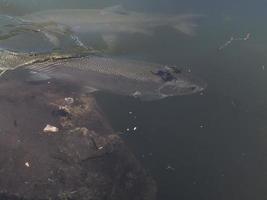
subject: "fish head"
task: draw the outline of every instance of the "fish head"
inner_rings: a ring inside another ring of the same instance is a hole
[[[160,95],[163,97],[175,96],[188,95],[201,92],[206,89],[207,85],[204,81],[184,74],[178,74],[180,75],[176,75],[174,79],[169,81],[164,82],[163,85],[160,86],[159,91]]]

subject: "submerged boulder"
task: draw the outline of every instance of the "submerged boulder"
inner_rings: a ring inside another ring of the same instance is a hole
[[[118,135],[113,131],[93,96],[81,93],[76,87],[51,82],[34,85],[8,80],[0,80],[0,199],[15,200],[19,199],[24,200],[102,200],[150,200],[155,199],[156,191],[156,186],[154,181],[146,172]],[[47,125],[58,128],[53,132],[47,132],[43,131]]]

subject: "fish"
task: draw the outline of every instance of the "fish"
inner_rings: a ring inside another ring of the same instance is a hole
[[[64,34],[68,33],[69,35],[76,36],[82,33],[100,33],[105,42],[109,45],[117,39],[118,34],[123,33],[139,33],[147,35],[152,35],[156,27],[165,26],[169,26],[180,32],[191,36],[195,35],[195,29],[198,25],[193,20],[197,18],[202,17],[202,15],[192,14],[182,14],[178,15],[172,14],[158,14],[152,13],[148,14],[127,10],[120,5],[100,9],[67,9],[49,10],[41,11],[26,15],[19,18],[23,23],[30,24],[37,27],[41,27],[45,34],[52,38],[51,34],[60,32]],[[48,30],[43,29],[46,24],[50,24]],[[54,37],[50,42],[56,41]]]
[[[54,81],[52,80],[67,82],[81,86],[86,92],[93,93],[98,91],[102,91],[119,95],[134,97],[144,101],[149,101],[158,100],[174,96],[189,95],[203,91],[207,85],[204,81],[193,76],[192,74],[185,71],[175,70],[175,68],[153,63],[114,57],[110,57],[102,55],[87,55],[87,56],[72,58],[53,60],[22,65],[20,69],[26,70],[30,75],[28,80],[41,81]]]
[[[4,74],[6,72],[20,67],[21,66],[28,65],[36,63],[44,62],[50,60],[58,60],[79,57],[92,53],[90,54],[97,53],[93,50],[84,51],[83,49],[74,48],[67,52],[56,51],[40,53],[26,52],[21,52],[13,51],[6,49],[4,49],[0,48],[0,76]]]
[[[105,56],[98,52],[86,52],[72,50],[71,53],[66,52],[32,53],[28,53],[16,52],[4,49],[0,49],[0,71],[1,69],[0,79],[8,71],[24,70],[27,74],[25,82],[38,82],[55,80],[60,81],[67,82],[81,86],[86,92],[93,93],[99,91],[104,91],[121,95],[131,96],[146,101],[157,100],[172,96],[189,95],[203,91],[208,86],[205,82],[188,72],[172,66],[167,66],[159,64],[114,57]],[[21,76],[20,71],[18,75],[24,78],[26,76]]]

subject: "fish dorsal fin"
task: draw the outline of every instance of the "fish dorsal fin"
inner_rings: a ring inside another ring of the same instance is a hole
[[[116,6],[107,7],[102,10],[101,9],[101,14],[114,13],[123,15],[127,15],[128,14],[127,12],[122,5],[114,5]]]

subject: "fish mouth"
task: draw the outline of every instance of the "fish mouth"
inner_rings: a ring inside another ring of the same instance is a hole
[[[151,73],[160,77],[164,83],[159,88],[159,94],[164,97],[170,96],[187,95],[196,93],[201,92],[206,89],[207,85],[207,83],[202,80],[197,78],[190,73],[188,72],[184,72],[180,69],[176,67],[174,67],[164,66],[164,67],[157,70],[157,71]]]
[[[184,80],[182,81],[178,81],[174,80],[176,81],[167,82],[159,88],[159,94],[165,97],[171,96],[175,96],[188,95],[201,92],[205,90],[207,88],[207,84],[203,81],[201,80],[195,81],[193,82]]]

